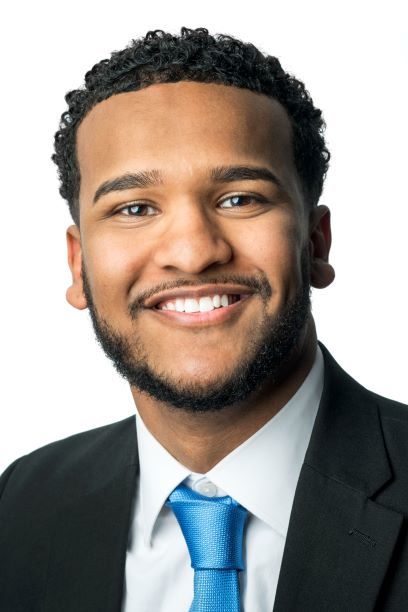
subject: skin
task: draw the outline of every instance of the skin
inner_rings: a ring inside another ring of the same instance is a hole
[[[68,259],[73,279],[66,296],[71,305],[80,309],[86,308],[80,266],[85,263],[94,302],[99,314],[127,338],[136,332],[148,353],[149,363],[175,380],[209,386],[230,371],[245,354],[251,334],[251,325],[265,308],[259,295],[254,294],[241,305],[237,315],[219,323],[193,326],[180,324],[148,308],[132,321],[127,308],[139,293],[179,279],[195,284],[217,276],[265,274],[273,290],[266,307],[271,315],[279,314],[301,285],[301,250],[309,251],[311,285],[322,289],[331,283],[335,274],[328,261],[331,240],[330,213],[324,205],[307,210],[293,159],[291,123],[283,107],[273,99],[247,90],[215,84],[183,82],[153,85],[139,91],[116,95],[96,105],[80,124],[77,137],[77,153],[81,177],[80,200],[80,230],[75,224],[67,229]],[[177,459],[194,472],[206,472],[272,418],[299,388],[313,364],[317,342],[314,321],[310,316],[301,340],[278,385],[266,385],[241,405],[233,405],[215,413],[191,414],[163,404],[132,387],[132,393],[142,419],[155,437]],[[93,204],[95,193],[102,183],[125,173],[156,169],[163,175],[161,185],[105,193]],[[262,166],[272,170],[282,186],[263,180],[241,180],[222,184],[209,178],[209,169],[229,165]],[[133,217],[118,210],[135,202],[148,204],[145,216]],[[239,208],[231,208],[228,197],[238,194],[262,197],[262,203],[247,198]]]

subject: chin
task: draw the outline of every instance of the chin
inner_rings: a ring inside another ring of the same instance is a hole
[[[197,366],[183,371],[179,370],[172,370],[169,374],[164,377],[172,384],[176,387],[179,386],[185,389],[193,389],[197,391],[201,390],[205,392],[223,385],[229,379],[232,372],[228,372],[222,371],[222,376],[220,376],[220,369],[214,370],[214,367],[210,368],[205,368]]]

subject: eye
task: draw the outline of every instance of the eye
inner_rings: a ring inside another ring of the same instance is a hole
[[[265,200],[259,197],[256,197],[252,195],[241,195],[236,195],[230,196],[220,202],[220,207],[225,209],[228,208],[242,208],[243,206],[247,206],[254,203],[257,204],[261,204],[265,202]]]
[[[141,203],[132,203],[124,207],[123,207],[117,211],[117,214],[122,214],[126,216],[140,217],[145,216],[151,216],[157,213],[154,207],[150,205]]]

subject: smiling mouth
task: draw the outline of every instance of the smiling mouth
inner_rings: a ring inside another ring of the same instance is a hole
[[[188,297],[181,297],[170,300],[166,300],[159,303],[154,307],[156,310],[190,314],[205,313],[211,312],[217,309],[224,309],[236,303],[250,296],[237,294],[224,294],[205,295],[198,298]]]
[[[156,314],[158,318],[171,324],[184,327],[196,327],[217,326],[234,320],[239,316],[248,300],[254,294],[217,294],[215,295],[208,295],[194,298],[188,297],[168,299],[150,308],[150,311]]]

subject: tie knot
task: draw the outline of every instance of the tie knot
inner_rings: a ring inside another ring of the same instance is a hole
[[[242,554],[243,534],[247,511],[229,496],[210,498],[200,494],[183,485],[179,485],[171,494],[166,505],[172,509],[178,521],[187,544],[191,559],[191,564],[194,569],[233,569],[240,570],[244,569]]]

